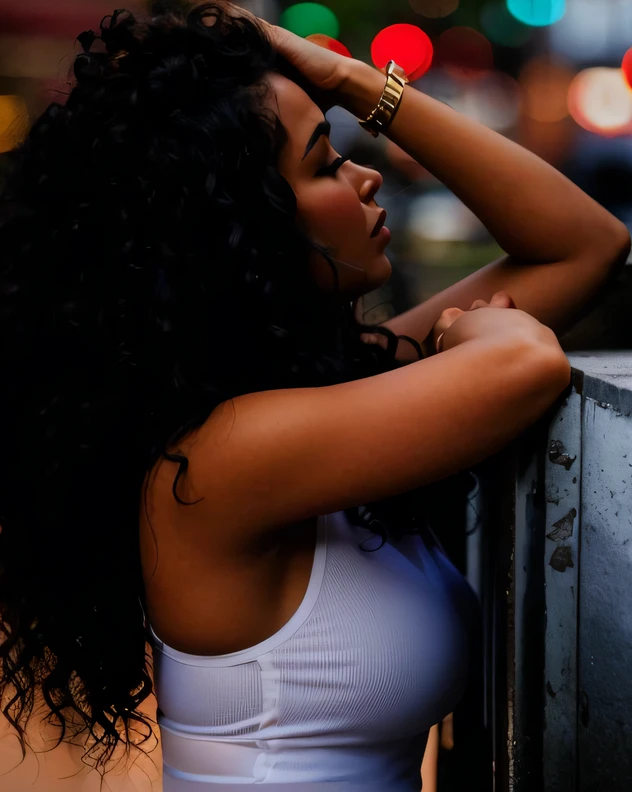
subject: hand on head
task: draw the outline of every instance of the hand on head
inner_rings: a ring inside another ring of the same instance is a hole
[[[324,48],[289,31],[260,19],[257,19],[269,37],[273,45],[283,57],[309,81],[319,93],[324,92],[329,98],[323,103],[330,106],[337,104],[336,97],[349,73],[350,65],[354,60]],[[451,308],[444,311],[422,346],[425,355],[434,354],[441,351],[441,337],[448,328],[464,311],[458,308]],[[486,307],[517,308],[507,291],[499,291],[492,296],[489,302],[481,299],[475,301],[469,309],[471,311]],[[255,18],[250,12],[226,1],[227,10],[233,15]],[[370,344],[385,342],[380,335],[364,333],[361,337],[364,342]]]
[[[313,87],[316,91],[327,95],[319,105],[331,107],[338,103],[338,92],[347,78],[350,64],[356,60],[339,54],[297,35],[288,30],[256,17],[250,12],[227,1],[225,6],[229,14],[236,16],[245,16],[257,21],[269,38],[273,46]]]

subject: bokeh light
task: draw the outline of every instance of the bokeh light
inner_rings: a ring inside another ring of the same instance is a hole
[[[4,153],[11,150],[21,143],[28,129],[29,122],[28,113],[25,102],[21,97],[14,95],[0,95],[0,153]]]
[[[497,0],[486,3],[481,10],[480,19],[482,29],[493,43],[508,47],[520,47],[526,44],[532,37],[534,30],[532,26],[525,25],[509,12],[505,0]]]
[[[338,37],[340,30],[339,22],[334,12],[327,7],[318,3],[306,2],[296,4],[285,10],[280,17],[280,25],[299,36],[304,37],[317,33],[326,35],[334,39]]]
[[[580,72],[571,83],[568,100],[570,113],[576,122],[585,129],[606,136],[612,136],[629,133],[632,129],[632,96],[621,69],[605,67],[594,67]]]
[[[396,24],[383,29],[374,39],[371,46],[371,54],[374,65],[382,71],[392,58],[406,73],[410,82],[418,79],[430,68],[433,58],[433,45],[427,34],[415,25],[405,24]]]
[[[492,71],[487,73],[479,80],[466,82],[464,89],[458,97],[450,102],[452,107],[465,115],[476,120],[495,131],[506,132],[515,126],[519,120],[521,104],[521,92],[518,84],[511,76],[499,71]]]
[[[455,77],[464,78],[479,77],[493,68],[493,53],[492,46],[488,39],[482,34],[470,27],[454,27],[444,32],[438,39],[435,49],[435,63]]]
[[[322,34],[313,34],[306,37],[306,39],[324,48],[350,58],[353,56],[347,47],[339,41],[329,36]]]
[[[507,0],[507,5],[508,9],[517,19],[525,24],[538,27],[551,25],[562,19],[566,11],[566,0]]]
[[[482,223],[470,209],[466,206],[454,195],[449,193],[432,192],[412,199],[410,209],[410,228],[413,233],[423,239],[433,242],[469,242],[483,231]]]
[[[627,83],[632,89],[632,48],[630,48],[624,56],[622,64],[622,70]]]
[[[573,61],[578,60],[584,65],[615,65],[610,61],[619,59],[632,44],[632,4],[627,0],[571,0],[567,5],[567,10],[563,19],[548,30],[546,38],[542,43]]]
[[[409,0],[410,6],[415,12],[428,18],[442,18],[448,16],[457,10],[460,0]]]
[[[575,76],[575,72],[562,63],[543,56],[534,58],[528,62],[520,74],[519,81],[523,94],[523,103],[524,113],[534,120],[545,123],[555,123],[567,117],[569,113],[568,104],[568,94],[570,86]]]

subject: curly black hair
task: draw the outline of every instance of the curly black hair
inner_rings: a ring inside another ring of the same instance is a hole
[[[144,476],[181,438],[202,425],[218,404],[242,394],[273,389],[322,386],[358,379],[396,368],[397,336],[385,329],[356,322],[353,305],[335,291],[325,294],[315,288],[307,267],[308,253],[317,247],[298,229],[296,196],[275,165],[286,135],[279,121],[262,111],[268,72],[291,73],[255,20],[230,17],[218,2],[198,6],[181,2],[156,5],[146,21],[120,10],[102,20],[98,37],[91,30],[78,37],[83,50],[74,61],[75,83],[64,104],[51,103],[15,154],[0,203],[2,386],[0,390],[0,434],[3,444],[0,496],[1,709],[18,734],[25,754],[25,726],[40,693],[61,741],[84,735],[87,758],[102,770],[118,745],[140,746],[153,735],[152,722],[138,708],[153,690],[140,561],[138,519]],[[426,524],[437,492],[426,488],[347,512],[358,523],[369,521],[377,534],[417,532]],[[380,332],[388,338],[388,348],[362,343],[361,332]],[[337,271],[326,250],[319,250],[330,264],[336,284]]]

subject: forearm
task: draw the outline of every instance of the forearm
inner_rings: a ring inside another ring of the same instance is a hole
[[[477,215],[507,254],[526,261],[546,263],[581,258],[588,253],[608,261],[621,258],[621,248],[628,238],[625,226],[547,163],[517,144],[407,85],[398,111],[387,136],[439,179]],[[354,62],[341,92],[343,106],[360,118],[366,117],[376,105],[384,86],[384,75],[365,64]]]

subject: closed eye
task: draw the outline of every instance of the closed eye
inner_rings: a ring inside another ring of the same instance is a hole
[[[334,176],[339,169],[343,164],[350,159],[347,157],[338,157],[329,165],[318,170],[315,175],[317,177]]]

